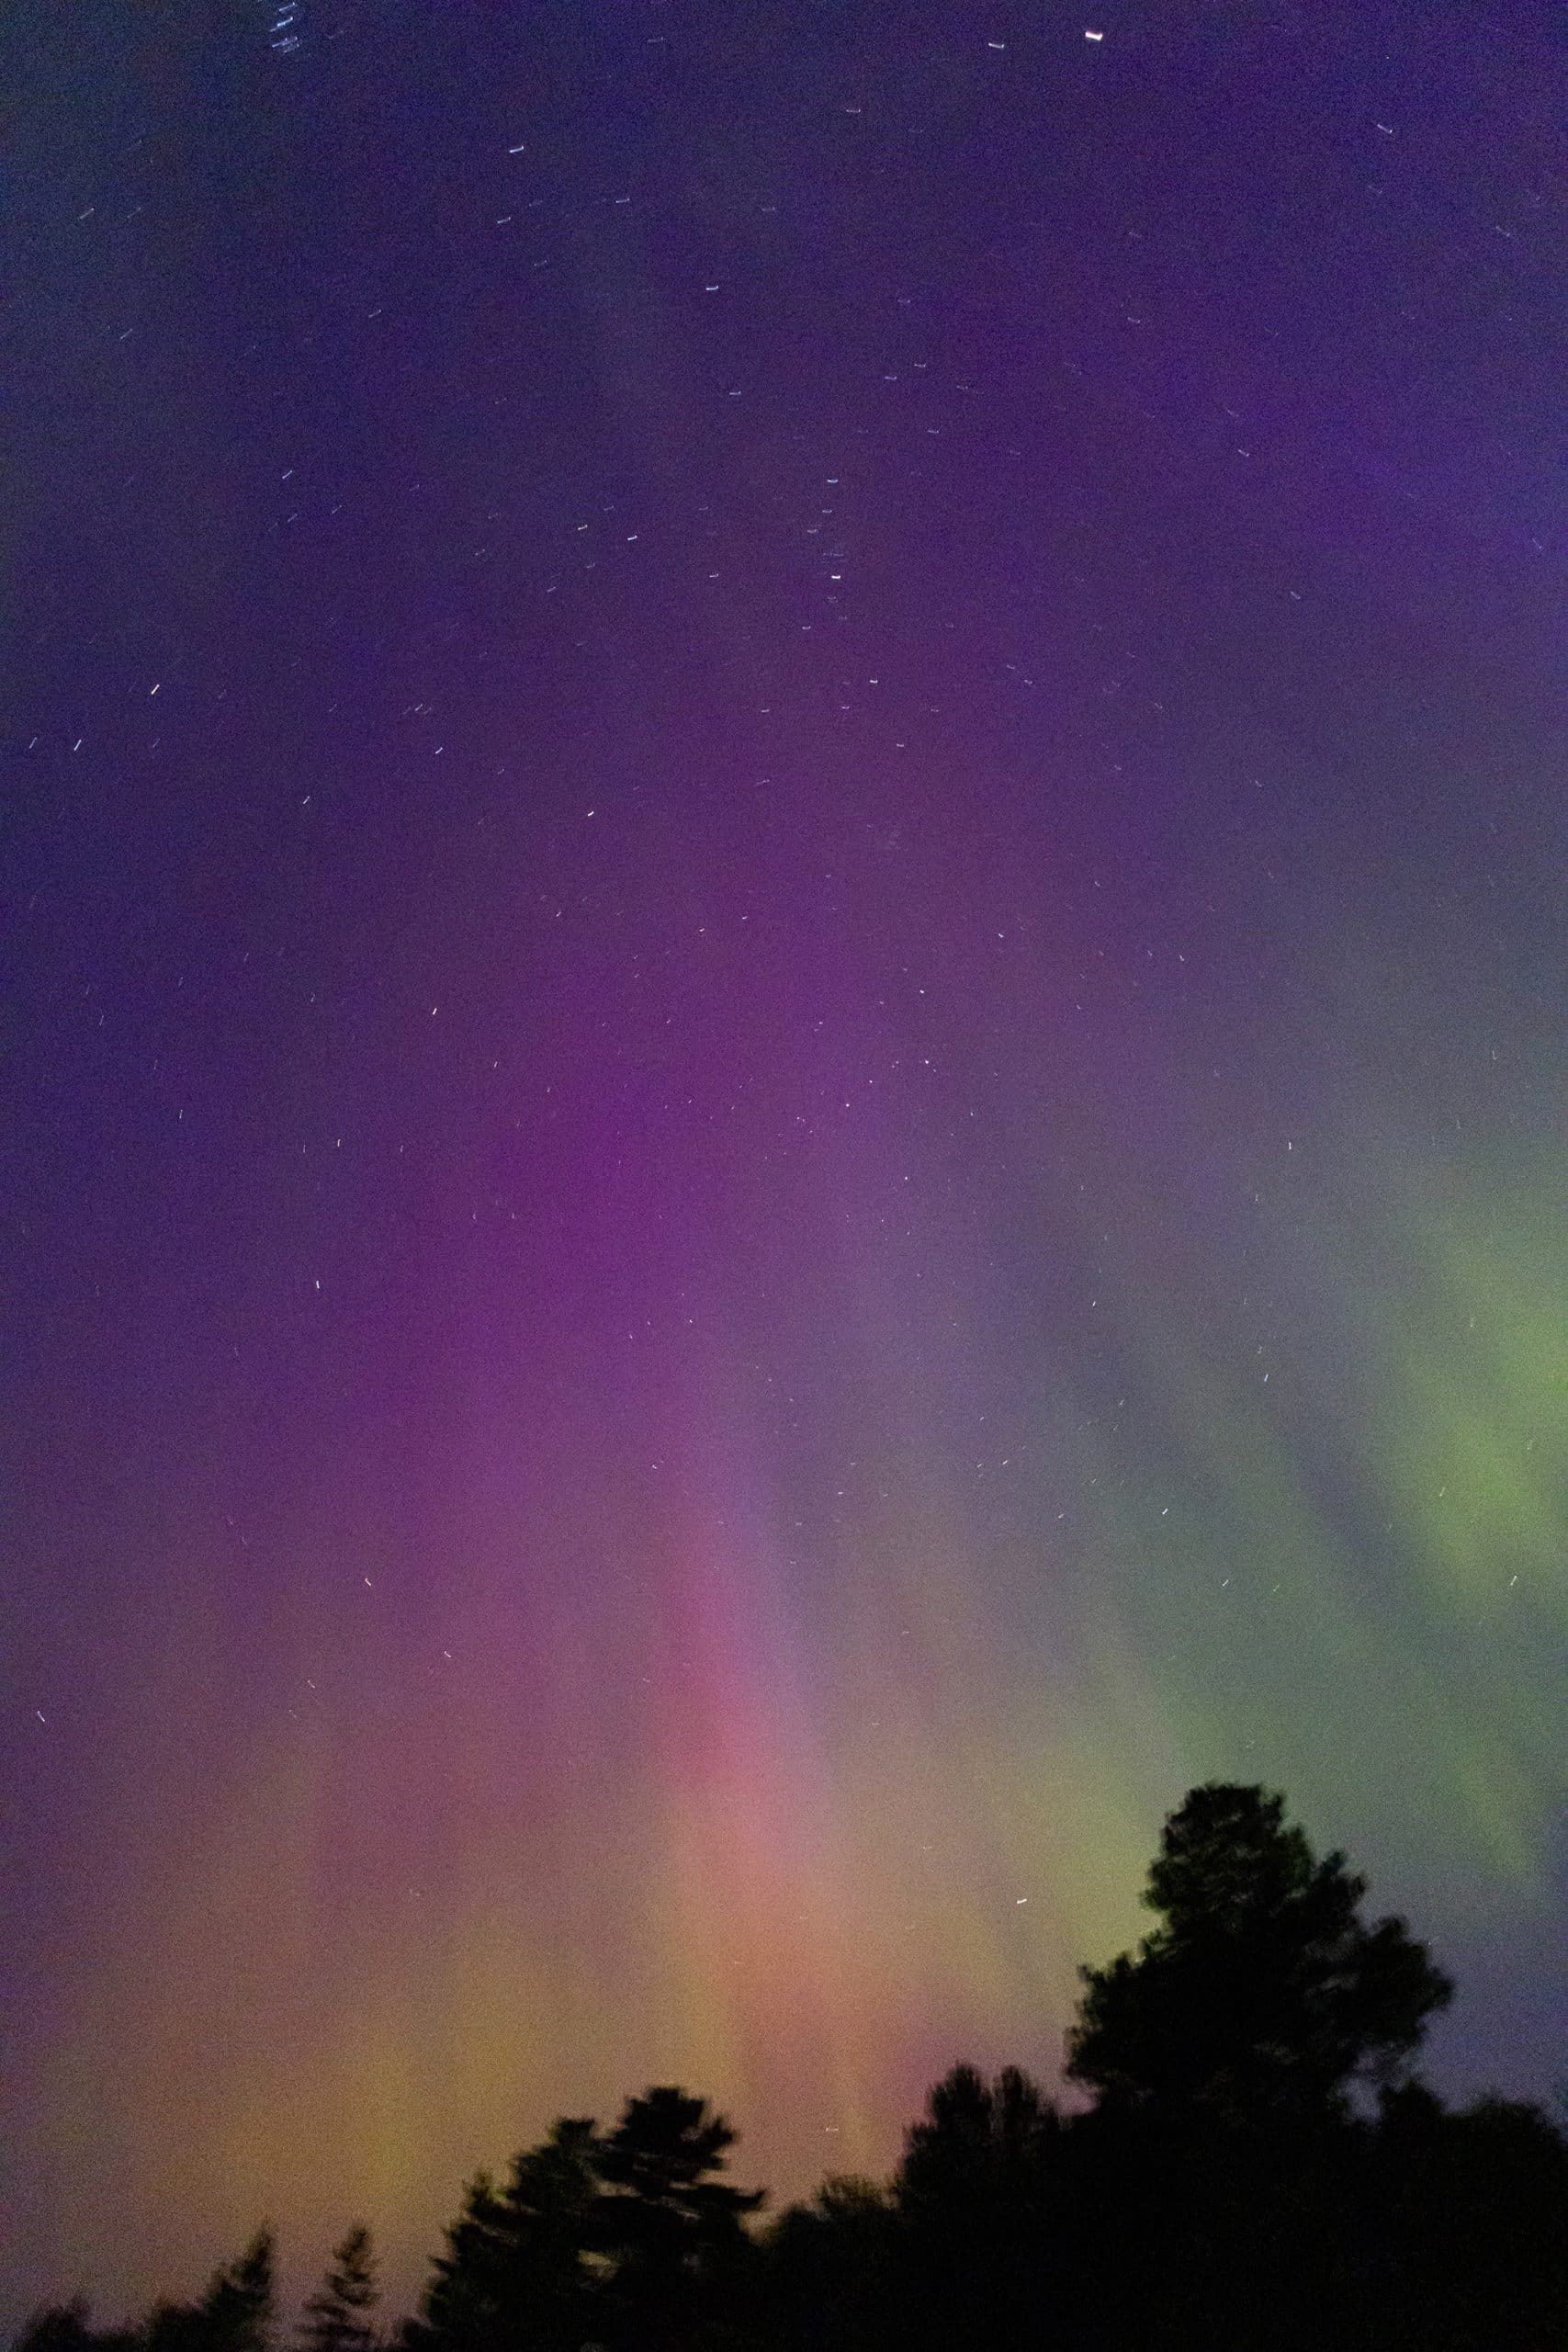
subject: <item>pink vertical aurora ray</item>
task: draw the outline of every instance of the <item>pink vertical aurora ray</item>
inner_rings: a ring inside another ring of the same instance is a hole
[[[471,2169],[657,2078],[717,2098],[743,2132],[737,2177],[794,2195],[830,2168],[886,2166],[926,2085],[957,2055],[1055,2074],[1079,1962],[1126,1943],[1160,1815],[1197,1779],[1264,1780],[1430,1936],[1466,1989],[1436,2040],[1440,2081],[1540,2092],[1561,2008],[1564,1035],[1558,382],[1562,28],[1529,4],[1421,36],[1396,0],[1360,13],[1121,6],[1101,44],[1000,0],[983,28],[945,0],[736,11],[700,0],[475,10],[304,6],[286,56],[229,13],[24,5],[16,428],[23,615],[6,763],[0,1382],[3,1950],[14,2301],[87,2290],[107,2312],[186,2289],[270,2213],[296,2284],[363,2212],[405,2302]]]

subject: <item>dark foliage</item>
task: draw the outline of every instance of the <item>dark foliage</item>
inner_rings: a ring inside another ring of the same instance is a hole
[[[1078,2021],[1069,2036],[1067,2075],[1107,2102],[1165,2112],[1202,2111],[1225,2124],[1299,2121],[1342,2109],[1354,2082],[1389,2079],[1416,2051],[1428,2017],[1451,1997],[1451,1985],[1397,1917],[1363,1924],[1358,1911],[1367,1886],[1336,1852],[1318,1862],[1302,1831],[1283,1821],[1283,1799],[1258,1789],[1215,1783],[1192,1791],[1167,1825],[1143,1901],[1163,1922],[1130,1954],[1081,1973],[1085,1988]]]
[[[91,2324],[90,2311],[85,2301],[78,2299],[68,2303],[48,2307],[37,2312],[15,2340],[13,2352],[136,2352],[143,2338],[139,2329],[95,2330]]]
[[[598,2335],[616,2352],[656,2352],[728,2340],[727,2304],[740,2295],[750,2249],[742,2220],[762,2203],[762,2192],[744,2192],[717,2178],[736,2136],[724,2119],[679,2087],[660,2086],[629,2101],[619,2123],[600,2146],[597,2165],[603,2188],[593,2211],[593,2243],[607,2266],[595,2317]]]
[[[370,2352],[377,2341],[373,2315],[378,2299],[370,2232],[363,2223],[350,2229],[335,2250],[323,2284],[308,2301],[300,2338],[302,2352]]]
[[[926,2117],[910,2128],[894,2187],[913,2297],[908,2339],[913,2345],[946,2346],[964,2329],[977,2307],[987,2308],[992,2338],[998,2350],[1034,2340],[1055,2301],[1051,2225],[1058,2204],[1062,2124],[1054,2109],[1027,2075],[1010,2067],[988,2085],[972,2066],[959,2065],[931,2092]]]
[[[784,2352],[896,2352],[905,2343],[906,2267],[904,2228],[890,2191],[864,2179],[837,2177],[826,2180],[808,2203],[785,2210],[764,2240],[763,2325],[757,2339]]]
[[[92,2328],[86,2305],[79,2301],[49,2309],[36,2314],[17,2339],[14,2352],[269,2352],[274,2306],[274,2241],[270,2229],[262,2228],[237,2259],[215,2271],[200,2299],[191,2303],[157,2302],[139,2327],[98,2331]]]
[[[539,2147],[517,2154],[502,2188],[481,2173],[467,2188],[461,2211],[446,2232],[446,2250],[434,2261],[420,2319],[404,2329],[408,2352],[508,2352],[525,2344],[545,2352],[573,2352],[586,2338],[589,2299],[596,2279],[590,2252],[592,2213],[598,2194],[596,2134],[590,2119],[561,2119]]]
[[[631,2098],[614,2130],[602,2135],[590,2119],[562,2120],[539,2146],[516,2156],[503,2188],[481,2174],[468,2188],[423,2298],[421,2318],[403,2331],[406,2352],[573,2352],[585,2344],[645,2351],[727,2345],[758,2257],[742,2224],[761,2197],[736,2189],[719,2177],[735,2134],[704,2100],[671,2086]]]
[[[767,2226],[749,2227],[762,2199],[722,2177],[735,2135],[702,2098],[668,2086],[630,2099],[614,2129],[562,2119],[497,2182],[480,2174],[467,2188],[400,2352],[1552,2352],[1568,2346],[1568,2140],[1539,2108],[1494,2098],[1454,2113],[1409,2074],[1426,2024],[1450,1987],[1399,1919],[1361,1920],[1364,1883],[1337,1853],[1319,1861],[1275,1794],[1220,1784],[1193,1791],[1167,1823],[1144,1899],[1159,1922],[1134,1952],[1087,1971],[1066,2073],[1089,2097],[1080,2112],[1062,2113],[1022,2072],[955,2067],[932,2091],[890,2184],[835,2178]],[[38,2313],[17,2352],[270,2352],[273,2247],[265,2230],[191,2304],[159,2304],[138,2329],[96,2333],[80,2303]],[[374,2352],[375,2278],[368,2232],[346,2235],[306,2313],[299,2352]]]
[[[146,2352],[268,2352],[274,2309],[274,2240],[271,2231],[264,2226],[236,2260],[215,2272],[199,2301],[190,2305],[163,2303],[154,2307],[141,2334]]]

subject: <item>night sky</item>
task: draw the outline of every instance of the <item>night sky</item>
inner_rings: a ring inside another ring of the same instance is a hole
[[[799,2194],[826,2169],[886,2168],[927,2084],[959,2055],[1056,2074],[1078,1962],[1128,1943],[1161,1816],[1199,1779],[1263,1780],[1431,1940],[1462,1988],[1431,2056],[1443,2087],[1547,2094],[1563,2068],[1568,1325],[1562,1111],[1568,1057],[1563,656],[1567,34],[1544,6],[1271,0],[213,0],[15,9],[3,1134],[6,2316],[80,2285],[109,2312],[197,2280],[270,2214],[295,2278],[361,2213],[402,2297],[474,2165],[658,2079],[715,2097],[743,2132],[737,2177]]]

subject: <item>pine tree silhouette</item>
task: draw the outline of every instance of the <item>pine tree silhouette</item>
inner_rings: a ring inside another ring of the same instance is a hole
[[[1358,1913],[1368,1885],[1336,1851],[1319,1862],[1301,1829],[1283,1821],[1283,1798],[1257,1787],[1215,1783],[1194,1789],[1167,1822],[1143,1900],[1162,1922],[1137,1947],[1101,1968],[1083,1968],[1080,2014],[1068,2037],[1067,2075],[1114,2106],[1205,2110],[1218,2120],[1262,2120],[1342,2111],[1355,2082],[1393,2080],[1418,2045],[1427,2018],[1451,1998],[1452,1985],[1398,1917],[1366,1925]]]
[[[370,2352],[377,2340],[373,2315],[378,2298],[371,2233],[366,2224],[355,2224],[334,2250],[323,2284],[308,2301],[299,2341],[311,2352]]]

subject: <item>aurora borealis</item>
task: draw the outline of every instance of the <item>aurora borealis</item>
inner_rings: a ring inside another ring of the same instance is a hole
[[[405,2296],[467,2172],[665,2078],[716,2098],[742,2131],[736,2177],[798,2192],[825,2170],[886,2166],[927,2083],[957,2055],[1055,2074],[1078,1962],[1126,1943],[1162,1814],[1198,1779],[1265,1780],[1426,1934],[1461,1987],[1432,2045],[1440,2083],[1544,2094],[1562,2069],[1567,1318],[1562,1113],[1568,1057],[1562,662],[1563,32],[1546,8],[993,0],[510,0],[431,10],[366,0],[145,7],[17,12],[11,686],[6,734],[5,2065],[8,2308],[83,2287],[108,2312],[193,2281],[269,2214],[299,2276],[363,2213]]]

